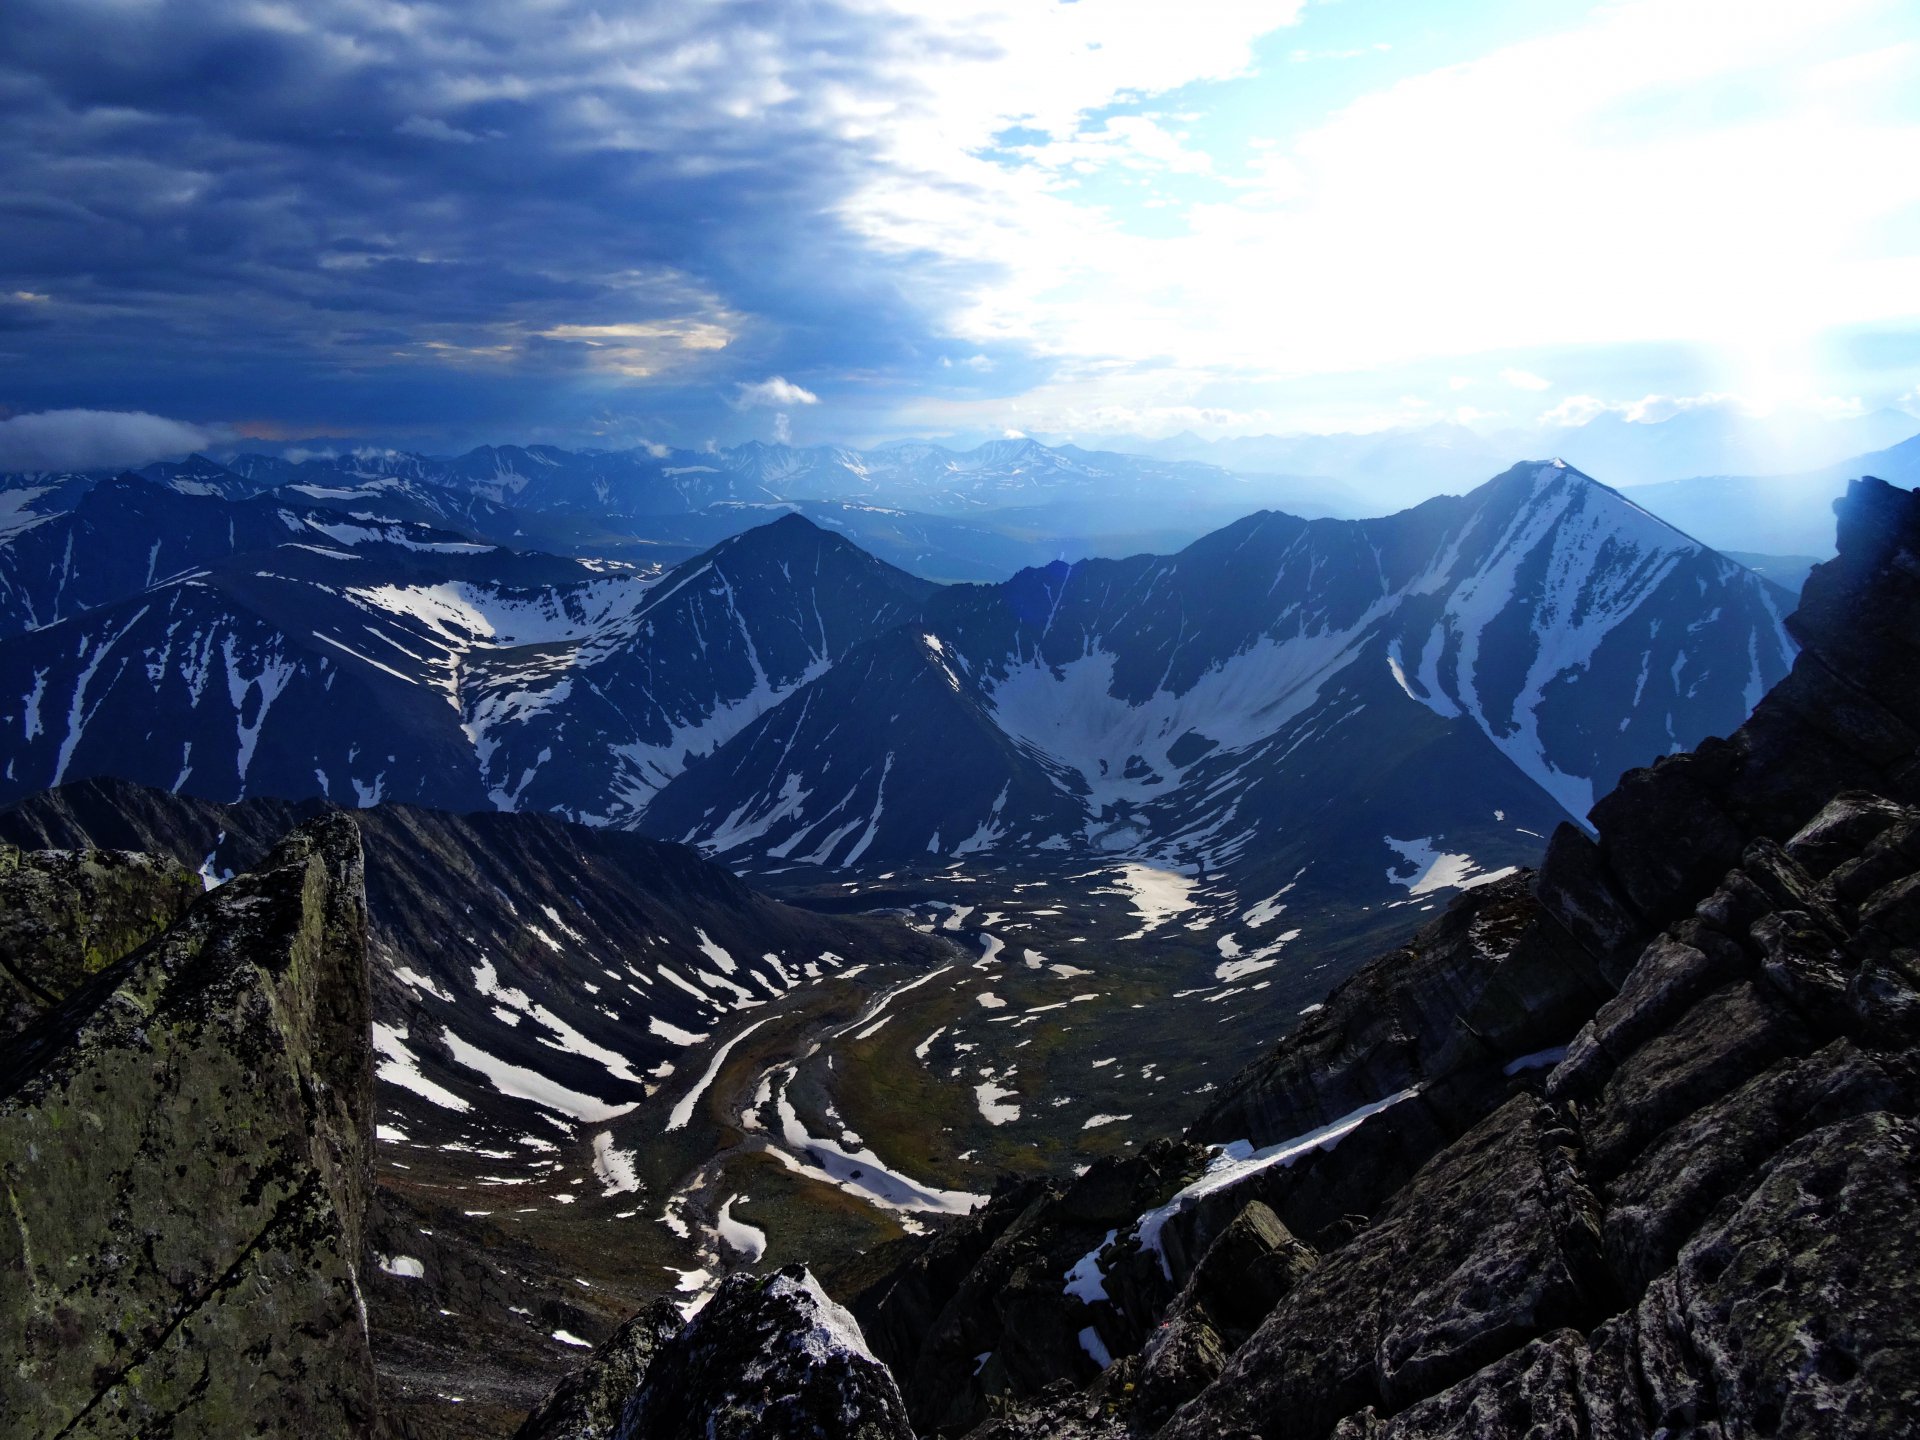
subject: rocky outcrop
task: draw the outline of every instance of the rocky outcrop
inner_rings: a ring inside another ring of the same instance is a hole
[[[169,927],[203,891],[199,880],[182,866],[151,855],[114,851],[25,851],[0,843],[0,1042],[10,1041],[109,966]]]
[[[292,833],[259,868],[205,897],[165,934],[101,971],[20,1035],[0,1076],[0,1175],[10,1206],[0,1229],[0,1306],[0,1407],[12,1436],[297,1433],[372,1436],[378,1427],[374,1373],[358,1283],[373,1137],[365,910],[357,829],[336,816]]]
[[[1307,1278],[1320,1258],[1314,1248],[1294,1237],[1266,1203],[1253,1199],[1212,1243],[1142,1349],[1139,1366],[1140,1414],[1147,1420],[1158,1419],[1217,1379],[1227,1359],[1283,1300]]]
[[[893,1274],[855,1299],[854,1308],[877,1353],[898,1375],[911,1414],[922,1429],[958,1434],[982,1420],[1005,1398],[1035,1396],[1063,1377],[1085,1382],[1100,1373],[1092,1345],[1135,1346],[1173,1290],[1157,1269],[1140,1268],[1142,1292],[1125,1305],[1108,1305],[1104,1329],[1115,1337],[1110,1342],[1067,1276],[1087,1254],[1096,1252],[1143,1211],[1162,1202],[1199,1174],[1204,1154],[1198,1146],[1161,1140],[1127,1159],[1103,1160],[1070,1181],[1010,1183],[997,1190],[986,1208],[941,1235]]]
[[[641,1387],[656,1355],[682,1329],[682,1315],[673,1303],[662,1299],[630,1319],[595,1350],[585,1365],[561,1382],[532,1412],[515,1435],[515,1440],[605,1440],[615,1434],[627,1404]]]
[[[683,1326],[674,1307],[664,1301],[630,1321],[540,1405],[517,1434],[516,1440],[814,1440],[914,1440],[904,1405],[889,1370],[872,1356],[852,1315],[828,1298],[804,1266],[787,1266],[763,1277],[741,1272],[729,1276],[706,1306]]]

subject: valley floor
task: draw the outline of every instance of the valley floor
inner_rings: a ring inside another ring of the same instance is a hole
[[[1277,1040],[1359,961],[1446,903],[1451,886],[1371,909],[1295,915],[1284,896],[1245,899],[1220,886],[1130,861],[1090,869],[1084,862],[1045,870],[955,865],[861,876],[793,868],[747,877],[759,888],[817,913],[877,915],[942,943],[941,964],[856,967],[750,1010],[687,1054],[646,1105],[557,1145],[495,1150],[388,1125],[378,1152],[386,1238],[395,1262],[374,1280],[383,1377],[416,1435],[509,1433],[527,1408],[620,1320],[661,1295],[692,1311],[733,1271],[805,1262],[838,1294],[850,1297],[895,1261],[888,1244],[939,1227],[983,1204],[1001,1177],[1072,1174],[1186,1126],[1217,1086]],[[1296,947],[1302,929],[1341,943]]]

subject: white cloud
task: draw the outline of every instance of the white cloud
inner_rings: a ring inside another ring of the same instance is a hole
[[[0,421],[0,472],[126,469],[223,444],[232,434],[226,427],[196,425],[141,412],[64,409],[18,415]]]
[[[782,445],[790,444],[792,439],[790,417],[785,411],[775,413],[773,431],[775,442]]]
[[[1858,417],[1866,408],[1858,398],[1813,396],[1797,397],[1791,405],[1781,406],[1769,399],[1719,391],[1693,395],[1648,394],[1634,400],[1610,401],[1587,394],[1569,396],[1539,417],[1542,424],[1570,427],[1583,426],[1605,414],[1613,414],[1632,424],[1657,424],[1694,410],[1718,409],[1753,420],[1776,414],[1797,413],[1831,420]]]
[[[1024,345],[1056,358],[1101,356],[1193,382],[1261,376],[1270,387],[1291,377],[1559,347],[1671,343],[1699,347],[1723,363],[1728,387],[1750,395],[1800,395],[1806,370],[1792,362],[1825,332],[1920,315],[1920,251],[1909,241],[1920,213],[1920,131],[1909,96],[1920,88],[1920,45],[1877,49],[1874,34],[1911,0],[1835,0],[1817,7],[1772,0],[1627,0],[1599,7],[1566,28],[1366,94],[1310,131],[1282,137],[1240,187],[1184,209],[1185,226],[1145,232],[1061,184],[1080,165],[1189,164],[1177,128],[1082,128],[1077,118],[1125,78],[1145,95],[1171,79],[1240,74],[1251,38],[1296,15],[1220,5],[1190,21],[1187,7],[1057,6],[1050,20],[985,32],[981,64],[961,58],[927,82],[932,99],[902,124],[891,167],[848,204],[843,215],[880,247],[974,262],[988,279],[956,287],[951,327],[969,339]],[[1064,52],[1112,14],[1114,31],[1137,27],[1125,62],[1080,62]],[[1025,166],[1001,166],[976,149],[1013,120],[1045,133]],[[1095,406],[1108,375],[1086,376],[1077,404]],[[1004,35],[1030,32],[1033,49],[1009,55]],[[1059,86],[1040,78],[1056,58],[1066,67]]]
[[[782,377],[776,375],[761,381],[739,384],[736,404],[742,408],[757,407],[773,408],[818,404],[818,395]]]
[[[1543,391],[1552,387],[1551,381],[1530,372],[1515,368],[1508,368],[1500,371],[1500,379],[1513,388],[1530,391]]]
[[[437,117],[417,115],[409,116],[395,126],[395,133],[409,137],[445,143],[462,144],[474,144],[482,137],[472,132],[458,128]]]

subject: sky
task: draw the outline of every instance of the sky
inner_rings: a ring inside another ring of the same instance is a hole
[[[430,449],[505,439],[605,446],[1034,435],[1117,444],[1190,430],[1211,437],[1457,423],[1489,428],[1657,418],[1700,405],[1835,418],[1891,407],[1920,413],[1920,9],[1909,0],[1472,0],[675,0],[10,0],[0,8],[0,467],[187,449],[193,443],[369,436]]]

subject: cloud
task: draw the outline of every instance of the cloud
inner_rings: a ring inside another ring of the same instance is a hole
[[[792,435],[789,415],[785,412],[777,412],[774,417],[773,433],[776,443],[784,445],[791,443]]]
[[[20,407],[186,408],[217,388],[226,407],[293,425],[468,420],[498,426],[594,425],[610,401],[687,443],[737,420],[721,397],[769,373],[864,377],[897,394],[922,382],[940,354],[992,353],[996,388],[1014,387],[1045,366],[953,335],[1002,258],[989,248],[877,245],[873,231],[976,186],[1009,136],[1093,168],[1202,175],[1212,162],[1185,132],[1193,110],[1134,114],[1141,99],[1254,71],[1258,38],[1297,19],[1302,0],[1201,0],[1178,11],[1154,0],[1071,6],[1020,0],[826,0],[810,5],[545,2],[534,25],[518,0],[462,2],[307,0],[296,8],[199,0],[129,6],[118,0],[12,0],[0,12],[0,189],[0,273],[30,294],[56,294],[58,345],[0,357],[0,396]],[[723,346],[606,331],[630,324],[727,337]]]
[[[437,117],[428,117],[415,114],[407,117],[394,127],[396,134],[445,143],[464,144],[478,143],[482,137],[472,132],[458,128]]]
[[[195,425],[146,413],[69,409],[17,415],[0,421],[0,472],[127,469],[219,445],[232,436],[228,428]]]
[[[1552,387],[1553,382],[1530,372],[1515,368],[1507,368],[1500,371],[1500,377],[1505,383],[1514,388],[1529,391],[1543,391]]]
[[[1712,392],[1692,395],[1647,394],[1636,400],[1609,401],[1587,394],[1569,396],[1539,417],[1542,424],[1570,427],[1583,426],[1604,415],[1613,414],[1632,424],[1656,424],[1692,411],[1716,409],[1751,418],[1767,415],[1772,407],[1761,401],[1730,393]],[[1816,413],[1828,413],[1828,418],[1860,413],[1857,401],[1836,410],[1818,400],[1805,407]]]
[[[761,381],[738,384],[736,403],[743,408],[758,407],[774,408],[801,405],[813,405],[819,403],[819,398],[815,393],[776,375]]]
[[[1434,363],[1439,377],[1377,379],[1375,400],[1515,361],[1550,368],[1562,388],[1606,391],[1614,376],[1561,361],[1579,347],[1661,343],[1757,357],[1841,325],[1920,316],[1920,167],[1912,166],[1920,47],[1885,44],[1911,0],[1754,6],[1741,0],[1623,0],[1517,28],[1529,38],[1419,74],[1413,45],[1338,70],[1357,88],[1292,104],[1307,70],[1285,57],[1373,35],[1323,37],[1305,0],[1101,0],[819,0],[815,4],[543,1],[534,24],[521,0],[305,0],[297,7],[212,0],[13,0],[0,7],[0,272],[0,335],[40,332],[47,343],[0,347],[0,398],[10,405],[196,413],[206,404],[328,434],[418,424],[591,434],[609,412],[676,446],[752,428],[749,412],[810,402],[745,396],[768,376],[803,374],[837,419],[890,425],[936,390],[948,420],[992,434],[1009,416],[1228,411],[1262,427],[1308,380]],[[1643,377],[1641,387],[1756,385],[1712,374]]]
[[[1203,384],[1259,372],[1270,388],[1330,372],[1367,373],[1458,357],[1650,345],[1690,346],[1748,390],[1767,388],[1739,372],[1846,327],[1920,321],[1920,169],[1905,161],[1919,144],[1920,45],[1885,46],[1900,0],[1835,0],[1827,6],[1749,5],[1733,0],[1619,0],[1429,73],[1406,73],[1282,136],[1246,178],[1276,183],[1190,189],[1181,225],[1150,227],[1028,168],[949,169],[919,188],[879,182],[857,202],[875,244],[980,260],[979,283],[955,295],[954,324],[968,337],[1060,357],[1104,356]],[[1101,150],[1092,131],[1077,136],[1076,160]]]

